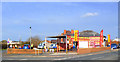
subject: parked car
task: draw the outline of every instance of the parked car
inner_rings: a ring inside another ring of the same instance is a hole
[[[53,49],[51,48],[57,48],[57,45],[55,44],[51,44],[49,48]]]
[[[73,48],[75,48],[75,45],[73,43]]]
[[[38,49],[43,49],[45,45],[45,42],[42,42],[44,43],[40,43],[38,46]],[[47,41],[46,44],[48,43]]]
[[[111,44],[111,48],[116,49],[117,49],[118,45],[116,44]],[[107,47],[110,47],[110,45],[107,45]]]
[[[120,48],[120,42],[118,45],[118,48]]]
[[[30,45],[28,44],[24,44],[23,47],[23,49],[30,49]]]
[[[38,49],[43,49],[45,45],[45,43],[41,43],[38,45]]]

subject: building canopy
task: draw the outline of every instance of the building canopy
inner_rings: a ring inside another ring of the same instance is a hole
[[[49,36],[46,38],[66,38],[66,36]]]

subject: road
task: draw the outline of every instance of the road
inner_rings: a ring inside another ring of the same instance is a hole
[[[69,54],[71,53],[67,54],[62,54],[64,53],[60,54],[52,54],[46,55],[48,54],[33,55],[7,55],[2,57],[2,60],[118,60],[118,56],[120,56],[118,53],[120,53],[120,48],[119,50],[105,51],[93,53],[79,55],[75,54]]]
[[[80,56],[72,58],[66,60],[118,60],[118,51],[113,51],[115,52],[111,52],[99,54],[91,54],[87,56],[79,57]]]

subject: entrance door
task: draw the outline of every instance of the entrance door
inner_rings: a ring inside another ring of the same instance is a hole
[[[73,47],[72,51],[77,52],[77,48],[78,42],[76,41],[73,42]]]

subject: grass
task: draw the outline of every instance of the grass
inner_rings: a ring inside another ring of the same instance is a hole
[[[8,50],[6,49],[0,49],[1,50]]]

